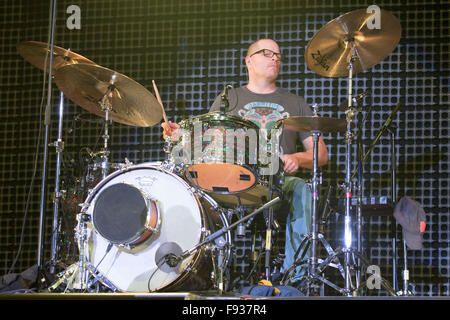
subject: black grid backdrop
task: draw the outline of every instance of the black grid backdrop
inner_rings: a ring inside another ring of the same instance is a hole
[[[58,1],[54,45],[68,48],[102,66],[127,75],[153,92],[151,80],[155,80],[169,119],[176,121],[206,112],[214,99],[227,83],[237,87],[247,82],[243,60],[248,44],[259,37],[271,37],[278,41],[285,57],[278,85],[306,98],[309,104],[319,103],[321,116],[343,118],[337,107],[347,96],[347,78],[324,78],[308,70],[303,58],[308,41],[323,25],[342,14],[371,5],[371,1],[268,1],[264,0],[246,1],[173,0],[81,1]],[[396,104],[403,103],[396,120],[397,198],[407,195],[421,202],[427,215],[427,227],[424,237],[424,250],[409,251],[408,262],[418,295],[449,295],[449,203],[448,152],[449,20],[448,1],[377,1],[377,5],[399,17],[403,30],[399,45],[384,61],[354,77],[355,92],[369,90],[370,96],[365,99],[365,106],[372,105],[372,111],[363,124],[363,146],[369,146]],[[11,272],[20,272],[37,262],[37,252],[43,159],[43,113],[46,97],[45,74],[19,57],[15,47],[18,42],[32,40],[46,43],[49,29],[49,2],[23,1],[1,1],[1,68],[0,241],[0,273],[10,271],[20,247],[20,255]],[[82,149],[98,150],[101,128],[97,118],[65,99],[64,120],[65,164],[63,171],[65,187],[70,187]],[[110,145],[111,160],[118,163],[127,158],[134,163],[162,160],[164,156],[160,125],[144,128],[116,124],[112,128]],[[365,197],[390,196],[390,139],[386,133],[374,149],[364,169],[363,190]],[[387,280],[392,272],[391,220],[383,217],[372,217],[364,223],[366,254],[374,264],[380,265]],[[324,135],[331,159],[324,171],[324,187],[344,181],[345,145],[341,134]],[[45,258],[49,257],[52,211],[51,194],[54,190],[56,149],[50,147],[46,194],[46,225]],[[81,30],[69,30],[66,25],[67,6],[77,4],[81,10]],[[50,142],[56,141],[59,92],[54,85],[51,108]],[[250,267],[244,258],[251,247],[251,237],[238,241],[237,257],[243,271]],[[41,136],[34,184],[36,146],[39,132]],[[78,114],[85,121],[73,121]],[[333,231],[340,237],[342,230]]]

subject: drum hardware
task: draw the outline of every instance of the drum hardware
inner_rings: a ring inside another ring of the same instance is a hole
[[[265,210],[280,201],[280,197],[276,197],[251,213],[242,218],[230,225],[224,227],[208,236],[201,242],[192,248],[183,252],[182,254],[178,255],[171,253],[169,253],[163,257],[166,264],[173,268],[176,267],[182,263],[182,261],[189,257],[194,253],[211,242],[216,241],[218,238],[219,242],[215,244],[220,247],[222,244],[223,240],[222,236],[227,232],[235,228],[240,224],[246,221],[254,216],[260,212]]]
[[[85,292],[95,284],[99,282],[105,286],[113,292],[119,292],[119,290],[105,277],[100,274],[94,266],[87,262],[85,262],[85,266],[90,275],[94,278],[88,281],[83,290],[80,283],[78,269],[79,271],[79,264],[75,263],[71,265],[57,275],[58,279],[49,286],[47,290],[48,292],[52,292],[56,291],[59,286],[64,283],[66,284],[64,291],[65,294],[69,290],[82,290],[81,292]],[[100,290],[90,291],[98,293]]]
[[[329,243],[324,238],[323,234],[318,233],[317,238],[328,253],[328,257],[324,260],[317,257],[316,268],[312,273],[310,269],[311,262],[311,258],[305,258],[313,242],[312,234],[303,235],[303,239],[298,248],[294,256],[294,264],[286,270],[280,282],[283,284],[287,285],[295,274],[297,267],[303,267],[305,269],[306,275],[303,280],[300,288],[309,295],[312,294],[318,294],[318,290],[321,289],[319,282],[326,284],[339,292],[344,293],[344,290],[325,278],[322,274],[324,271],[325,267],[330,266],[339,270],[343,278],[345,277],[344,270],[341,264],[337,258],[336,252],[340,252],[340,246],[334,251]]]
[[[17,51],[24,59],[36,67],[48,73],[48,81],[47,104],[45,114],[45,132],[43,170],[39,234],[38,257],[38,269],[42,272],[42,262],[43,252],[45,191],[46,185],[48,149],[48,142],[50,119],[51,82],[54,72],[63,66],[81,63],[94,64],[93,62],[77,54],[70,51],[70,49],[65,49],[58,47],[53,44],[54,28],[54,22],[53,20],[50,44],[46,43],[31,41],[20,42],[17,46]],[[64,98],[62,90],[60,96],[58,124],[58,139],[51,145],[56,147],[57,156],[56,161],[55,187],[53,203],[53,216],[51,250],[50,273],[54,275],[58,250],[58,233],[59,209],[61,197],[60,188],[60,175],[62,154],[64,149],[64,143],[62,139],[62,127],[64,107]],[[56,9],[53,5],[53,16]],[[49,63],[46,62],[49,56]]]
[[[318,257],[318,246],[320,241],[330,254],[334,253],[330,246],[319,232],[319,219],[318,215],[319,193],[319,185],[321,182],[321,175],[318,168],[318,144],[322,133],[342,132],[344,129],[345,120],[315,116],[299,116],[295,117],[291,117],[279,120],[278,126],[282,125],[284,129],[292,130],[302,132],[309,132],[313,139],[313,164],[312,177],[309,184],[311,191],[311,204],[312,210],[311,215],[312,219],[311,224],[311,233],[305,236],[296,252],[303,251],[298,263],[297,260],[292,267],[287,270],[284,279],[289,273],[293,272],[300,263],[305,263],[304,258],[310,250],[310,256],[307,260],[308,264],[306,279],[305,279],[307,295],[318,295],[320,287],[317,281],[330,285],[334,288],[338,288],[334,284],[319,275],[318,268],[320,260]]]
[[[241,223],[237,226],[236,231],[236,236],[241,238],[245,236],[246,232],[246,224],[242,223]],[[244,216],[244,210],[240,202],[239,195],[238,197],[238,206],[235,210],[238,214],[238,219],[242,219]],[[251,222],[250,218],[249,221],[250,222]]]
[[[305,54],[305,60],[310,70],[327,77],[335,77],[348,76],[348,105],[345,111],[346,119],[336,124],[337,131],[345,132],[346,150],[345,204],[344,233],[344,248],[339,252],[344,254],[345,288],[340,292],[350,297],[356,293],[351,282],[351,273],[354,269],[351,259],[357,256],[360,260],[364,257],[352,247],[353,236],[352,231],[352,222],[350,212],[350,204],[352,196],[351,163],[351,145],[353,137],[352,129],[354,125],[353,118],[356,110],[352,105],[352,92],[353,75],[370,68],[384,59],[394,50],[400,40],[401,28],[399,20],[388,12],[381,10],[381,28],[370,30],[366,24],[373,13],[367,13],[366,9],[361,9],[344,14],[329,22],[317,32],[309,42]],[[315,234],[313,230],[312,243],[312,257],[315,257]],[[317,120],[309,121],[317,126],[313,121],[323,121],[317,116]],[[359,286],[360,270],[357,274],[357,281]],[[359,197],[363,196],[359,184]],[[314,259],[312,259],[312,266],[316,268]],[[334,129],[327,124],[326,129]],[[300,127],[294,121],[294,127]],[[309,131],[315,129],[312,124]],[[372,50],[367,50],[368,46]]]
[[[267,212],[266,227],[265,253],[265,272],[266,280],[270,281],[272,280],[271,263],[272,243],[273,245],[272,229],[274,225],[274,219],[273,206],[271,206],[264,212]],[[269,180],[269,186],[273,186],[273,175],[270,175]],[[269,199],[267,200],[272,200],[273,196],[272,190],[270,187],[269,192]]]

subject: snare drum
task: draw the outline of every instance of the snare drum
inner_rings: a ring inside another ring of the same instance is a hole
[[[257,182],[258,154],[258,139],[259,129],[257,125],[250,121],[238,116],[228,115],[216,111],[179,122],[184,136],[181,141],[183,151],[188,157],[186,175],[187,180],[193,185],[205,191],[220,194],[234,194],[251,189]]]
[[[106,279],[103,283],[115,291],[130,292],[147,292],[173,290],[204,290],[213,288],[215,280],[212,276],[215,270],[210,247],[200,248],[174,267],[168,265],[164,259],[168,254],[179,256],[186,251],[192,249],[205,239],[208,234],[228,225],[227,220],[214,201],[206,195],[200,196],[192,191],[190,186],[180,177],[155,165],[143,164],[123,168],[109,175],[92,190],[84,204],[83,212],[89,215],[90,221],[87,225],[87,263],[101,274],[100,279]],[[230,244],[231,236],[229,231],[223,235],[224,244]],[[225,262],[229,257],[229,251],[226,251]],[[82,226],[79,222],[78,229]]]

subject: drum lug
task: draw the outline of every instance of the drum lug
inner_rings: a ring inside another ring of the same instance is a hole
[[[119,169],[122,170],[127,169],[133,166],[134,166],[133,162],[130,162],[128,158],[125,157],[125,164]]]

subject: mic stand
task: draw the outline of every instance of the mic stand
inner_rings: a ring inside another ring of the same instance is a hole
[[[44,150],[43,167],[42,172],[41,195],[39,226],[38,252],[37,255],[38,278],[37,285],[39,291],[41,275],[46,280],[44,267],[42,262],[43,258],[44,233],[45,217],[46,188],[47,168],[49,130],[51,115],[50,117],[51,109],[50,105],[51,101],[51,87],[53,63],[53,44],[55,28],[56,0],[54,0],[52,8],[52,18],[50,52],[50,58],[48,79],[47,102],[45,113],[45,127]]]
[[[216,244],[220,247],[226,244],[223,239],[217,239],[221,236],[245,221],[251,218],[260,212],[272,206],[281,200],[279,197],[276,197],[251,213],[227,227],[224,227],[219,230],[208,236],[201,242],[194,247],[186,251],[179,256],[172,253],[167,254],[164,258],[166,263],[171,267],[175,267],[184,260],[196,252],[196,251],[210,242],[215,241],[217,238]],[[219,291],[223,287],[219,284]],[[221,281],[221,279],[218,280]]]
[[[368,157],[375,146],[378,142],[381,137],[384,133],[389,127],[397,112],[401,106],[400,102],[395,107],[391,114],[390,114],[388,118],[382,126],[376,137],[369,148],[362,160],[362,163],[365,163]],[[357,170],[355,170],[351,178],[353,179],[357,173]]]
[[[393,124],[389,124],[387,129],[390,134],[391,142],[391,195],[393,204],[397,203],[397,196],[396,173],[396,141],[395,136],[397,127]],[[403,286],[403,290],[398,291],[397,294],[400,296],[410,296],[414,294],[408,289],[409,285],[409,272],[407,262],[407,249],[406,242],[404,238],[402,238],[403,250],[403,266],[404,268],[402,274]],[[394,218],[393,225],[392,227],[394,236],[393,237],[393,275],[395,283],[394,284],[394,288],[396,291],[398,287],[397,280],[397,274],[396,270],[397,264],[397,224]]]
[[[273,208],[272,206],[268,209],[267,226],[266,230],[265,251],[265,272],[266,280],[271,281],[271,274],[270,263],[272,247],[272,236],[273,214]],[[272,191],[273,182],[273,175],[271,175],[269,179],[269,198],[271,201],[273,194],[273,189]]]
[[[391,133],[391,181],[392,203],[395,204],[397,200],[396,189],[396,170],[395,143],[395,133],[389,129],[392,124],[392,120],[393,120],[401,105],[402,104],[398,103],[388,118],[382,126],[373,142],[364,156],[361,161],[362,164],[365,163],[368,157],[375,146],[379,140],[386,130],[389,130]],[[395,293],[398,287],[397,282],[397,232],[396,223],[394,220],[392,228],[393,240],[392,238],[393,256],[392,260],[393,262],[393,286]],[[352,176],[352,178],[359,172],[355,171]]]
[[[390,133],[391,137],[391,192],[392,202],[394,205],[397,201],[396,173],[396,168],[395,145],[396,145],[395,138],[395,132],[394,128],[389,127],[388,129]],[[393,236],[392,243],[393,254],[392,258],[393,268],[393,287],[396,293],[398,289],[397,268],[397,224],[395,218],[391,216],[392,223],[391,230]],[[406,291],[407,286],[405,286]]]

